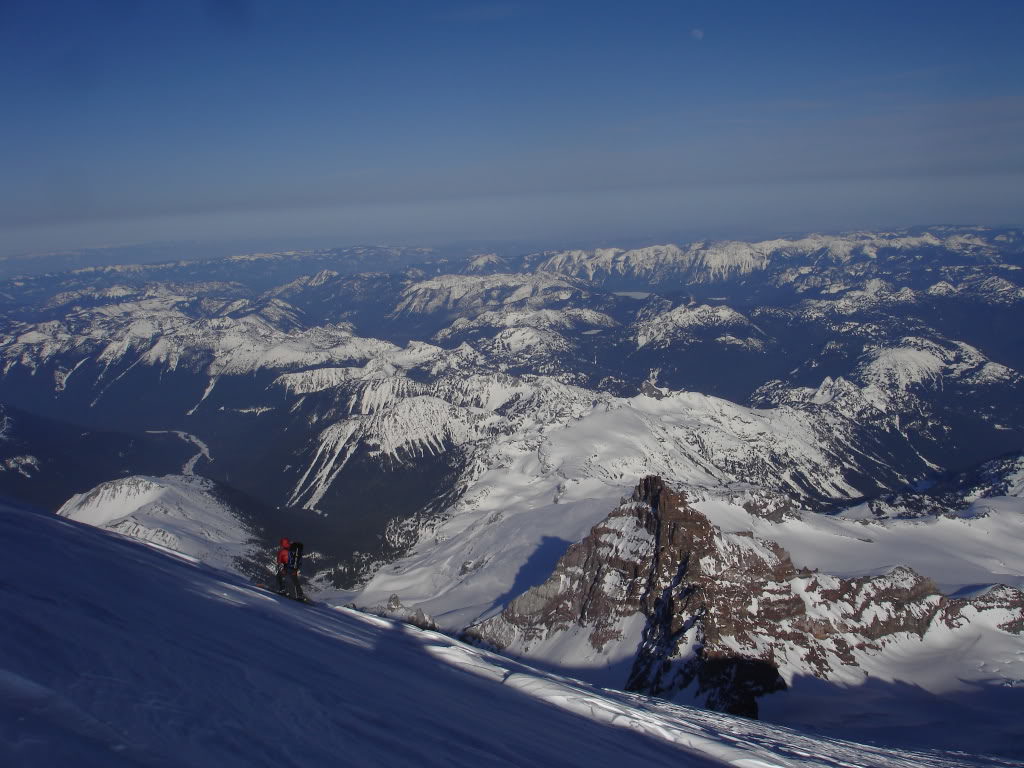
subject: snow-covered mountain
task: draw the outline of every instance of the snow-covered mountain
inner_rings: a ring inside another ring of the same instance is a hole
[[[485,310],[471,317],[460,316],[450,326],[435,334],[435,339],[442,341],[464,334],[475,332],[479,334],[489,330],[526,329],[537,331],[557,331],[582,329],[591,333],[598,332],[602,329],[614,328],[618,323],[607,314],[593,310],[572,308],[564,310],[540,309],[512,309],[504,308],[500,310]]]
[[[243,514],[218,498],[214,484],[206,479],[192,475],[170,476],[160,478],[137,476],[108,481],[87,492],[75,495],[57,510],[57,515],[155,544],[223,569],[239,569],[238,561],[253,557],[259,549],[252,523],[245,520]]]
[[[652,380],[670,391],[692,390],[762,407],[786,407],[820,433],[839,428],[839,442],[868,449],[830,459],[852,488],[889,491],[929,470],[960,468],[1020,446],[1024,427],[1019,369],[1024,362],[1011,333],[986,333],[970,308],[995,296],[984,316],[997,323],[1022,311],[1011,295],[1020,288],[1020,235],[1015,231],[936,227],[923,232],[867,233],[748,243],[705,243],[624,251],[579,252],[564,258],[470,253],[454,260],[416,249],[352,249],[336,252],[254,254],[220,261],[108,267],[8,281],[0,345],[4,392],[13,405],[91,428],[182,431],[199,436],[217,458],[204,471],[273,507],[339,507],[359,488],[345,474],[375,474],[374,459],[385,456],[386,487],[405,489],[385,500],[395,513],[381,516],[378,533],[440,505],[429,503],[465,486],[465,469],[484,444],[517,431],[472,402],[490,402],[493,376],[513,376],[515,391],[546,389],[548,380],[578,388],[580,402],[630,397]],[[757,303],[764,280],[744,281],[760,264],[771,274],[792,269],[807,290]],[[612,292],[596,278],[603,268],[567,268],[586,263],[644,280],[643,290]],[[443,463],[422,471],[445,476],[445,488],[426,488],[413,468],[426,460]],[[796,481],[805,495],[833,496],[813,472]],[[397,393],[371,414],[363,408],[361,390]],[[478,392],[450,398],[456,377]],[[698,300],[685,297],[703,286],[716,291]],[[547,402],[543,392],[528,395],[525,402]],[[383,271],[359,272],[374,263]]]
[[[635,328],[637,347],[644,347],[650,345],[663,346],[685,346],[703,337],[709,337],[718,343],[736,345],[759,351],[765,351],[766,343],[765,334],[740,313],[724,305],[710,306],[705,304],[696,307],[680,306],[637,324]]]
[[[588,391],[538,379],[519,393],[530,393],[530,400],[514,399],[517,409],[507,411],[503,400],[496,400],[494,436],[475,442],[459,500],[447,510],[447,519],[424,528],[420,543],[409,556],[379,571],[364,589],[365,605],[377,604],[395,592],[406,604],[420,606],[450,629],[459,629],[493,608],[537,554],[547,552],[547,566],[554,564],[543,541],[570,543],[579,539],[644,475],[655,474],[686,484],[698,496],[772,508],[830,508],[839,503],[910,484],[931,470],[897,422],[899,410],[881,411],[860,388],[847,381],[824,388],[819,398],[765,409],[749,409],[717,398],[650,387],[647,394],[631,398],[593,397]],[[550,403],[540,420],[531,401]]]
[[[482,310],[497,306],[514,306],[538,310],[548,304],[563,303],[587,293],[587,285],[578,281],[544,274],[492,274],[480,276],[460,275],[446,275],[413,284],[406,289],[394,311],[396,316],[445,312],[465,313],[469,311]]]
[[[126,538],[61,519],[2,506],[0,510],[0,537],[20,544],[9,549],[10,572],[30,574],[1,604],[5,630],[0,636],[0,759],[6,766],[276,766],[297,760],[312,765],[452,766],[560,764],[565,766],[676,765],[746,768],[833,768],[856,765],[883,768],[943,768],[1011,765],[1017,752],[1002,758],[985,756],[1000,746],[972,727],[958,728],[956,750],[898,750],[797,731],[627,693],[604,690],[465,645],[446,636],[342,608],[300,605],[257,589],[233,575]],[[906,730],[926,743],[936,730],[916,724]]]
[[[319,555],[309,565],[321,587],[343,589],[359,606],[421,618],[453,633],[499,616],[510,603],[547,580],[561,557],[607,518],[643,476],[659,475],[729,540],[750,543],[759,556],[735,565],[737,582],[748,585],[777,547],[799,568],[819,568],[818,588],[860,611],[859,594],[901,564],[936,586],[918,596],[949,611],[984,584],[1020,585],[1014,466],[1024,441],[1024,243],[1019,230],[937,227],[904,232],[815,235],[756,243],[708,242],[639,248],[531,253],[372,248],[248,255],[202,262],[110,266],[16,278],[0,282],[0,395],[12,426],[0,442],[0,492],[54,510],[75,495],[88,519],[208,557],[226,541],[267,551],[280,535],[302,539]],[[759,699],[760,710],[809,685],[842,683],[842,675],[787,663],[822,638],[766,649],[789,690]],[[886,653],[862,627],[849,625],[857,671]],[[569,643],[551,664],[588,670],[587,649]],[[208,479],[248,528],[223,515],[201,478]],[[804,577],[779,573],[780,595]],[[825,610],[834,627],[848,615]]]
[[[798,449],[785,469],[765,446],[698,450],[717,482],[750,481],[822,501],[896,489],[939,469],[961,467],[1018,447],[1024,435],[1020,376],[992,334],[981,345],[971,322],[944,331],[937,327],[951,305],[966,307],[972,285],[1015,284],[1015,233],[939,230],[929,233],[861,234],[756,244],[703,244],[637,251],[608,264],[696,264],[715,264],[715,290],[737,300],[711,296],[704,302],[656,295],[698,288],[705,283],[654,279],[648,269],[647,291],[610,292],[596,283],[507,256],[445,261],[423,251],[379,252],[382,265],[395,258],[395,272],[359,273],[345,260],[366,264],[374,252],[253,255],[221,262],[107,268],[20,281],[9,290],[32,298],[28,305],[10,311],[0,337],[4,389],[15,405],[94,428],[186,432],[205,442],[216,461],[204,461],[204,473],[282,510],[272,527],[285,526],[289,508],[316,510],[335,540],[347,542],[346,583],[403,553],[416,538],[459,509],[451,506],[475,481],[482,463],[502,463],[500,443],[534,448],[529,423],[543,423],[557,431],[598,402],[616,408],[654,380],[668,393],[683,389],[739,395],[773,415],[775,435],[784,421],[822,456],[805,466]],[[756,265],[755,252],[802,275],[832,280],[789,301],[748,306],[754,295],[728,264]],[[680,456],[636,463],[631,481],[645,472],[693,471]],[[721,418],[686,406],[698,434],[720,429]],[[613,428],[632,429],[647,422],[627,419]],[[1014,312],[1012,301],[991,312]],[[67,489],[65,498],[96,483]]]
[[[199,298],[156,287],[142,300],[74,310],[60,320],[14,325],[3,344],[3,373],[19,366],[34,374],[39,368],[54,363],[54,391],[63,391],[77,368],[88,361],[103,368],[102,380],[110,370],[122,376],[131,365],[154,366],[171,373],[180,366],[203,372],[213,384],[220,376],[249,374],[263,368],[296,368],[367,359],[378,351],[391,348],[387,342],[356,337],[350,326],[340,325],[302,329],[294,310],[281,300],[272,300],[260,307],[244,300]],[[202,314],[194,317],[197,302]]]
[[[794,565],[794,559],[781,545],[748,530],[735,530],[736,516],[719,526],[722,510],[703,512],[657,477],[648,477],[584,538],[569,548],[547,580],[512,600],[500,614],[472,627],[471,635],[492,646],[633,690],[755,717],[761,703],[768,717],[796,723],[811,702],[842,699],[844,713],[897,712],[908,703],[899,686],[910,685],[945,703],[951,729],[961,720],[986,720],[994,732],[1019,738],[1012,708],[997,716],[995,703],[1024,681],[1024,592],[1018,587],[990,584],[969,597],[949,598],[927,577],[897,562],[865,576],[845,577]],[[983,525],[986,534],[1009,532],[1019,541],[1024,510],[1019,500]],[[949,550],[946,570],[970,548],[958,548],[953,529],[972,526],[971,520],[960,520],[947,531],[930,536]],[[1001,565],[1016,584],[1024,584],[1024,560],[1017,556]],[[827,683],[807,691],[806,679]],[[770,532],[773,524],[766,520],[761,532]],[[863,538],[870,542],[875,533],[864,530]]]
[[[972,263],[998,262],[1004,253],[1019,253],[1021,234],[1015,231],[988,234],[984,230],[948,231],[936,228],[919,234],[904,232],[878,233],[855,233],[844,235],[811,235],[794,239],[777,239],[752,243],[735,241],[706,241],[680,246],[672,244],[633,249],[603,248],[590,251],[574,250],[533,254],[526,261],[539,271],[575,276],[593,282],[632,280],[654,285],[668,283],[692,285],[719,283],[760,273],[762,281],[777,285],[791,284],[798,292],[825,286],[820,275],[838,269],[849,277],[871,276],[888,265],[901,266],[924,257],[939,263],[951,257]]]

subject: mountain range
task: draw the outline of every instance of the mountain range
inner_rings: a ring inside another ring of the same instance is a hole
[[[321,598],[424,624],[588,682],[836,734],[914,747],[913,733],[897,733],[882,719],[914,701],[937,723],[983,722],[991,749],[1009,754],[1020,731],[1009,716],[1024,690],[1022,514],[1024,418],[1024,231],[970,227],[931,227],[916,230],[515,254],[368,247],[90,268],[7,278],[0,285],[0,491],[9,498],[150,542],[260,581],[267,577],[275,539],[284,534],[307,542],[312,581]]]

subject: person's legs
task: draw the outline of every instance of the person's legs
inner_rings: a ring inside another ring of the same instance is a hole
[[[289,576],[293,586],[293,595],[296,599],[301,600],[305,598],[300,584],[298,571],[289,571]]]
[[[276,573],[277,589],[278,592],[283,594],[286,590],[285,585],[284,572],[283,568],[279,567]]]

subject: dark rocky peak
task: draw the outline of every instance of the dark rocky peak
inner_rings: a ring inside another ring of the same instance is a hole
[[[787,688],[786,680],[798,675],[845,682],[865,677],[859,666],[869,656],[891,652],[896,645],[919,643],[933,626],[956,630],[983,611],[1000,611],[1000,630],[1019,634],[1024,623],[1024,592],[1004,586],[973,600],[955,600],[942,596],[932,582],[904,566],[879,575],[846,579],[795,567],[786,551],[776,543],[745,532],[725,533],[689,502],[685,493],[670,486],[657,476],[643,477],[631,496],[566,552],[547,581],[511,601],[502,613],[471,628],[468,635],[512,654],[541,657],[567,633],[582,634],[599,655],[611,643],[636,647],[628,677],[620,683],[629,690],[696,702],[717,710],[757,717],[757,697]]]
[[[659,387],[651,380],[646,380],[641,385],[639,390],[640,394],[660,400],[665,398],[667,395],[667,390]]]

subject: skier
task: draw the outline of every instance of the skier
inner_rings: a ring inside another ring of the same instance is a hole
[[[287,595],[297,600],[305,600],[299,580],[299,575],[303,546],[301,542],[292,542],[287,538],[281,538],[280,543],[280,548],[277,555],[277,573],[276,573],[278,592],[283,595]],[[285,582],[286,575],[290,584],[293,594],[289,595]]]

